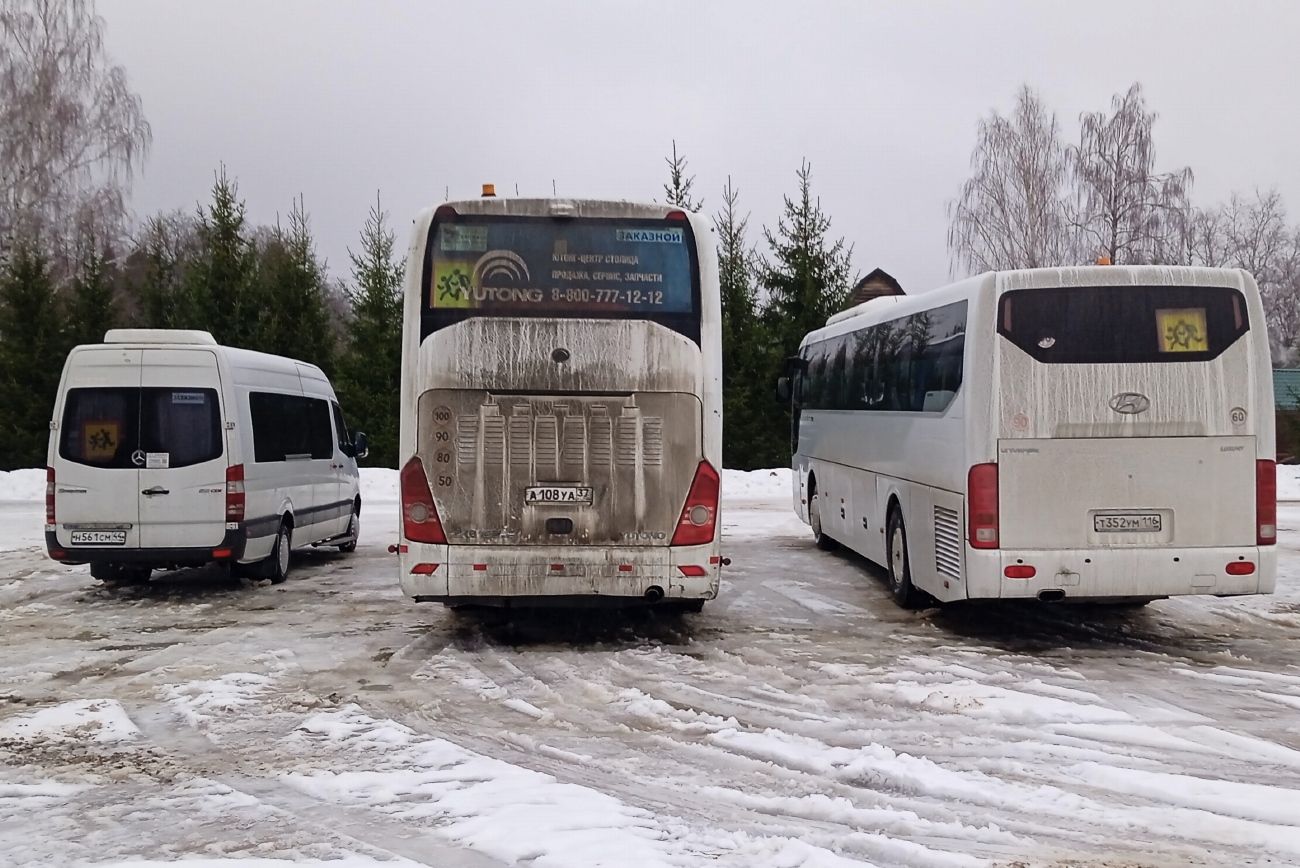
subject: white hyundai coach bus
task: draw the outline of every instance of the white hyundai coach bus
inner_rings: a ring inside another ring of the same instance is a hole
[[[826,327],[807,335],[780,391],[794,394],[794,506],[824,548],[839,542],[886,567],[898,603],[1006,598],[1131,602],[1188,594],[1238,595],[1273,592],[1276,574],[1276,504],[1274,410],[1268,340],[1259,293],[1251,275],[1239,270],[1169,267],[1082,267],[988,273],[918,296],[877,298],[830,318]]]
[[[400,443],[402,516],[399,550],[402,589],[417,601],[495,605],[647,603],[697,610],[717,593],[721,560],[717,518],[721,448],[720,298],[711,229],[700,217],[670,207],[575,199],[484,199],[447,203],[417,218],[406,271]]]

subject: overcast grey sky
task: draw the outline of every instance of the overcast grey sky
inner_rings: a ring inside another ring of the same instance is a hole
[[[236,177],[253,221],[270,223],[302,193],[322,253],[337,276],[348,273],[347,256],[378,190],[405,247],[410,220],[421,207],[476,194],[484,181],[509,194],[560,195],[661,199],[671,141],[687,156],[707,213],[715,212],[728,174],[739,189],[755,242],[761,226],[774,224],[802,157],[812,162],[814,187],[838,234],[853,244],[855,268],[884,267],[912,293],[948,282],[945,205],[965,178],[978,119],[992,110],[1008,111],[1022,82],[1038,88],[1072,140],[1082,111],[1108,109],[1111,96],[1140,80],[1155,111],[1158,168],[1193,167],[1200,204],[1276,185],[1300,220],[1300,2],[834,2],[318,2],[100,0],[109,51],[125,66],[154,130],[153,151],[132,200],[137,216],[205,201],[220,162]]]

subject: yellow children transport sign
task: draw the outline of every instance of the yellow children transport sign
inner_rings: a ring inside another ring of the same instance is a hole
[[[1156,315],[1160,341],[1161,352],[1208,352],[1208,343],[1205,308],[1188,308],[1186,309],[1157,309]]]

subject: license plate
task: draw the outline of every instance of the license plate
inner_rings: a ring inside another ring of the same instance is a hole
[[[126,541],[126,531],[72,531],[71,536],[71,545],[124,545]]]
[[[1162,516],[1158,513],[1134,513],[1126,514],[1094,515],[1094,531],[1098,533],[1133,532],[1160,532],[1162,528]]]
[[[538,487],[527,487],[525,494],[525,505],[562,504],[591,504],[593,500],[593,491],[591,487],[581,486]]]

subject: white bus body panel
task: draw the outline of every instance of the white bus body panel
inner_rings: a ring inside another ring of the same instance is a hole
[[[400,453],[403,462],[413,455],[423,454],[428,476],[439,475],[428,456],[433,453],[419,425],[421,398],[436,389],[499,393],[517,404],[517,393],[537,391],[561,403],[567,395],[691,395],[698,401],[700,429],[681,494],[683,500],[700,456],[721,469],[721,342],[716,259],[709,224],[697,215],[687,215],[696,240],[701,290],[701,345],[659,324],[635,320],[517,319],[470,318],[419,341],[424,256],[434,209],[427,209],[415,221],[406,259]],[[671,520],[630,545],[469,544],[449,535],[450,545],[429,545],[401,539],[400,584],[406,595],[423,600],[543,598],[642,597],[652,585],[662,588],[665,599],[710,599],[716,596],[720,578],[720,517],[714,541],[703,546],[669,547],[682,504],[657,506],[672,513]],[[663,218],[669,207],[588,200],[483,199],[449,203],[460,214],[552,215],[557,200],[582,217]],[[512,489],[493,489],[474,492],[471,511],[511,510],[503,498],[515,496]],[[470,512],[449,514],[450,500],[430,484],[444,524],[463,524]],[[561,367],[550,360],[556,346],[568,348],[573,356]],[[431,575],[411,572],[417,564],[439,564]],[[703,567],[705,575],[686,577],[680,565]],[[591,444],[585,444],[581,467],[591,470]],[[638,480],[643,478],[643,446],[635,459]],[[664,467],[671,468],[674,457],[665,448]]]
[[[942,414],[805,410],[801,415],[794,465],[794,511],[808,522],[808,480],[816,479],[823,527],[829,535],[879,564],[886,562],[884,528],[890,502],[897,503],[905,518],[913,583],[939,600],[1033,598],[1043,591],[1064,591],[1067,599],[1148,598],[1187,594],[1271,594],[1276,582],[1276,547],[1255,545],[1255,462],[1275,459],[1271,369],[1262,304],[1252,277],[1239,270],[1152,266],[1044,269],[984,274],[939,290],[845,313],[806,338],[803,345],[964,299],[968,302],[962,386],[951,406]],[[1239,290],[1246,300],[1250,330],[1210,362],[1129,364],[1042,364],[997,334],[997,303],[1002,293],[1023,288],[1125,286],[1222,286]],[[1000,549],[976,550],[966,542],[966,471],[981,462],[999,465]],[[1099,512],[1158,513],[1165,519],[1158,534],[1094,532],[1090,516]],[[1149,411],[1124,417],[1110,410],[1108,399],[1126,390],[1152,396]],[[1032,564],[1037,574],[1027,581],[1003,577],[1006,566]],[[1225,565],[1244,560],[1258,565],[1251,575],[1227,575]]]

